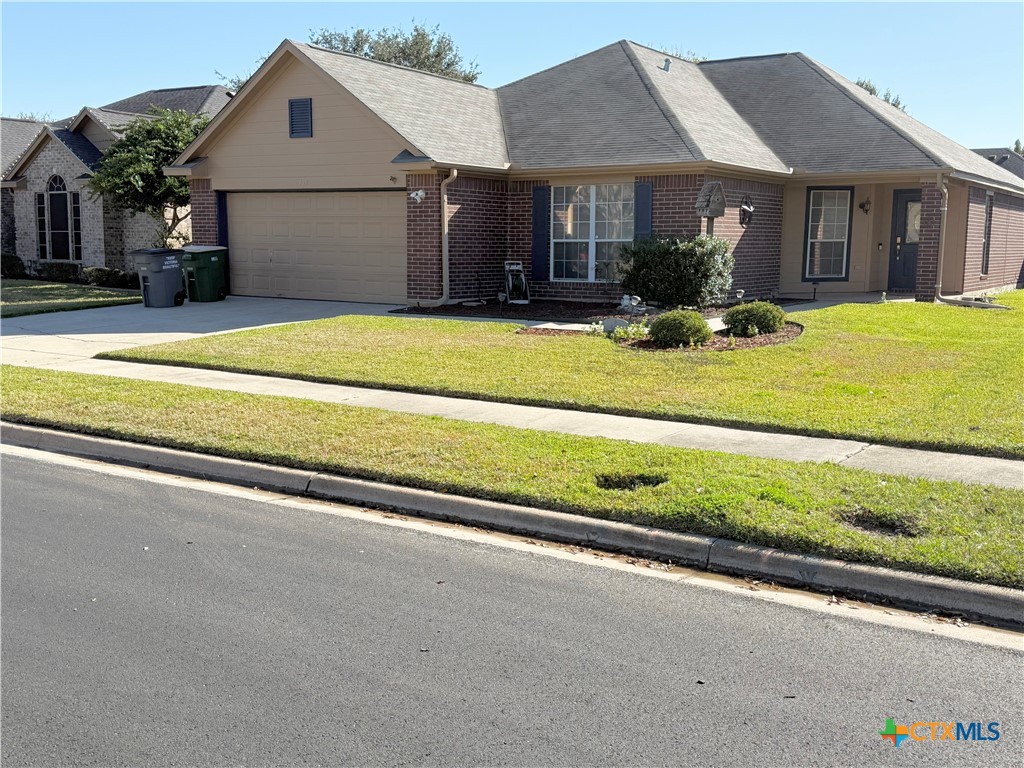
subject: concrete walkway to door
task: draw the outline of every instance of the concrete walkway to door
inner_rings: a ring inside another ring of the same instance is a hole
[[[1024,461],[891,447],[858,441],[763,432],[670,421],[307,382],[266,376],[92,359],[98,352],[278,324],[352,314],[384,315],[392,306],[275,299],[252,299],[229,297],[228,301],[159,310],[134,305],[13,318],[3,322],[3,363],[268,395],[276,395],[516,427],[798,461],[829,462],[876,472],[1024,489]]]

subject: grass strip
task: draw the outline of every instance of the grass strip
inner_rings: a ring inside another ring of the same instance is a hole
[[[1024,492],[879,475],[829,464],[796,463],[496,426],[280,397],[261,396],[126,379],[4,366],[0,375],[4,395],[0,411],[6,420],[183,449],[316,470],[479,498],[498,500],[673,530],[694,532],[796,551],[1016,587],[1024,587]]]
[[[52,283],[30,280],[3,280],[0,284],[0,317],[5,318],[36,314],[94,308],[124,304],[140,303],[142,299],[138,292],[75,284]]]
[[[999,297],[1019,311],[981,310],[924,303],[848,304],[790,315],[806,329],[798,339],[778,346],[722,352],[696,350],[646,351],[620,347],[602,337],[522,335],[514,324],[389,317],[347,316],[105,353],[102,358],[198,367],[380,388],[707,423],[1007,457],[1024,457],[1024,387],[1021,351],[1024,346],[1024,290]]]

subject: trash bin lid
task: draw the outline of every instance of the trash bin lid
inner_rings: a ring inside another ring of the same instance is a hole
[[[130,252],[133,254],[140,253],[138,254],[156,255],[173,254],[182,253],[181,249],[165,248],[158,248],[138,249]]]
[[[214,251],[224,251],[228,249],[224,246],[208,245],[187,245],[189,246],[184,246],[182,250],[192,253],[198,253]]]

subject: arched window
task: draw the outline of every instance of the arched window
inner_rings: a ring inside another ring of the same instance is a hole
[[[49,179],[45,193],[38,193],[36,197],[36,209],[39,258],[43,260],[65,260],[82,261],[81,209],[80,193],[69,193],[67,185],[63,177],[56,175]]]

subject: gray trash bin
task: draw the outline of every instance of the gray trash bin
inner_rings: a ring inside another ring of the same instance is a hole
[[[184,252],[178,249],[155,248],[138,250],[131,252],[139,277],[145,307],[163,307],[182,306],[186,297],[184,275],[181,264]]]

